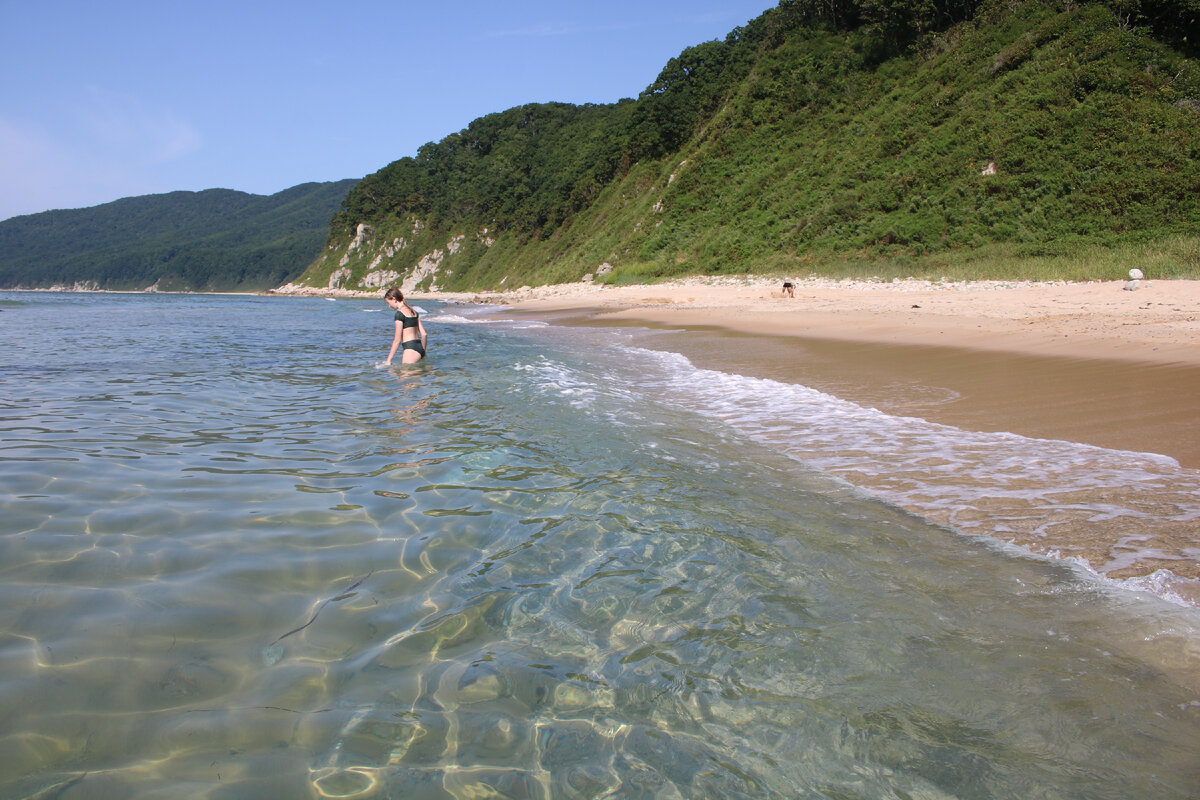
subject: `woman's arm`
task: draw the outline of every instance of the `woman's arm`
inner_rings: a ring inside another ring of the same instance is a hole
[[[418,319],[418,327],[422,348],[427,348],[427,335],[422,323]]]
[[[401,343],[402,335],[402,324],[400,320],[396,320],[395,325],[395,332],[393,341],[388,355],[384,363],[389,365]]]

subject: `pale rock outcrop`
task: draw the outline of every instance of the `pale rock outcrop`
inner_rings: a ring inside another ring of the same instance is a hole
[[[668,185],[672,184],[677,177],[677,172],[673,172],[668,179]],[[687,160],[682,160],[677,167],[677,171],[689,163]]]
[[[400,278],[400,274],[393,270],[378,270],[370,272],[359,282],[359,286],[365,288],[382,288],[392,283]]]
[[[77,281],[70,285],[56,284],[48,287],[47,291],[56,292],[75,292],[75,293],[100,291],[100,285],[94,280],[86,280],[82,281]]]
[[[333,272],[330,276],[328,286],[331,289],[338,289],[343,288],[344,284],[352,275],[352,271],[348,268],[341,268]]]
[[[412,291],[429,276],[436,275],[447,255],[455,255],[461,248],[462,244],[465,239],[465,235],[457,235],[447,242],[445,250],[437,249],[422,257],[418,262],[412,273],[405,278],[401,286],[402,291],[408,293]],[[428,287],[433,291],[437,292],[438,288],[435,281]],[[414,223],[414,228],[420,223]]]
[[[412,292],[426,277],[436,273],[445,257],[445,251],[436,248],[433,252],[422,257],[410,275],[404,279],[401,289],[406,293]]]
[[[364,223],[358,223],[355,236],[347,248],[346,252],[339,262],[339,267],[344,267],[348,263],[351,253],[361,248],[369,241],[375,230],[374,227]]]
[[[375,231],[374,227],[364,223],[359,223],[356,228],[356,234],[354,239],[349,246],[350,250],[358,249],[368,242]]]
[[[677,178],[678,171],[688,164],[688,160],[684,160],[679,163],[676,172],[672,172],[669,176],[667,182],[668,186],[672,184]],[[661,213],[665,210],[665,206],[662,197],[652,205],[652,211],[656,213]]]
[[[398,251],[404,249],[407,245],[406,241],[402,238],[396,237],[391,244],[384,245],[382,252],[389,259],[393,258]]]

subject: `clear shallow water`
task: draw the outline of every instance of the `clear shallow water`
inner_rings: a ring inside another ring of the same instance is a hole
[[[685,364],[633,356],[605,332],[470,323],[463,309],[427,307],[432,359],[414,368],[373,369],[390,340],[390,316],[381,303],[248,297],[0,294],[0,486],[0,797],[440,797],[1189,798],[1200,788],[1197,613],[1146,594],[1116,590],[1064,565],[1025,557],[878,502],[780,452],[724,412],[710,373],[693,373],[692,388],[717,393],[708,405],[691,402]]]
[[[1200,605],[1200,470],[1182,467],[1175,459],[1153,453],[1121,451],[1069,441],[1031,438],[1010,433],[971,431],[860,405],[803,385],[698,369],[676,353],[634,348],[634,359],[658,365],[639,380],[659,397],[721,420],[748,436],[936,522],[1021,545],[1039,553],[1072,559],[1107,577],[1124,578],[1131,588],[1148,588],[1182,603]],[[890,401],[935,393],[937,389],[892,385]],[[654,334],[634,341],[655,345]]]

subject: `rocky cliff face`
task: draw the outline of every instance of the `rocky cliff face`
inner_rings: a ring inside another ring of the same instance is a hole
[[[418,289],[437,291],[440,277],[450,274],[454,264],[469,257],[477,257],[481,249],[486,251],[495,241],[486,227],[470,235],[463,233],[441,234],[432,230],[423,220],[412,218],[401,222],[392,230],[364,223],[358,224],[348,241],[330,243],[321,257],[294,285],[297,289],[302,287],[352,291],[382,291],[395,285],[407,293]]]

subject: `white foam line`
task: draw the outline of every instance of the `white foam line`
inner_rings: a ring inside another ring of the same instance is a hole
[[[1058,524],[1185,523],[1200,519],[1200,472],[1182,469],[1174,459],[1157,454],[1120,451],[1060,440],[1034,439],[1012,433],[972,432],[914,417],[894,416],[803,386],[697,368],[681,354],[627,347],[638,364],[662,367],[646,370],[636,379],[655,398],[719,419],[760,442],[871,491],[883,499],[932,518],[945,520],[963,532],[1001,534],[1023,531],[1039,537]],[[1163,577],[1147,577],[1127,584],[1179,599]],[[1127,559],[1152,555],[1151,547],[1137,548],[1132,537],[1122,543],[1135,551]],[[1195,583],[1173,576],[1175,584]]]
[[[474,325],[492,325],[519,328],[545,327],[548,323],[532,320],[526,321],[489,318],[474,318],[453,314],[439,314],[427,317],[427,321],[445,324]]]

